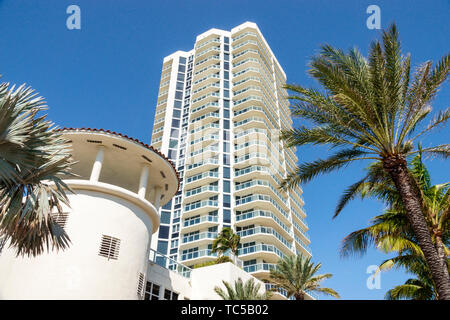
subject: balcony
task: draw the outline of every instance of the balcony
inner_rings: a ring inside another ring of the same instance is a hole
[[[208,171],[212,169],[217,168],[219,164],[219,162],[217,158],[208,158],[201,161],[186,165],[186,173],[189,173],[190,176],[203,172]]]
[[[282,259],[284,256],[283,252],[273,245],[263,244],[258,244],[256,245],[247,247],[243,247],[238,250],[238,256],[243,260],[249,260],[258,258],[263,259],[272,263],[277,263],[280,258]]]
[[[217,258],[217,253],[211,253],[211,249],[202,249],[204,250],[200,250],[187,253],[181,254],[180,261],[191,264],[196,264],[214,260]]]
[[[201,199],[209,198],[218,194],[218,186],[216,185],[208,185],[204,186],[188,190],[185,192],[185,196],[184,201],[187,202],[193,202],[198,200]]]
[[[191,232],[197,230],[201,228],[202,229],[208,228],[213,226],[217,226],[218,222],[218,216],[205,215],[196,218],[192,218],[187,220],[184,220],[182,225],[183,227],[182,232],[185,233]]]
[[[202,136],[201,138],[194,140],[190,142],[186,152],[188,153],[192,151],[190,150],[197,149],[203,149],[210,145],[215,143],[219,140],[219,136],[217,132],[216,133]],[[194,138],[197,136],[191,136]]]
[[[204,214],[218,209],[218,201],[214,200],[204,200],[202,201],[198,201],[191,203],[185,205],[183,214],[183,218],[188,218],[193,216],[198,215]]]
[[[189,130],[194,130],[199,127],[204,126],[208,124],[219,120],[220,118],[219,112],[210,112],[201,116],[194,118],[190,121],[189,128]]]
[[[259,278],[267,277],[271,270],[276,268],[276,264],[268,263],[260,263],[256,264],[250,265],[243,267],[244,271],[251,274],[256,277]]]
[[[183,248],[195,246],[199,246],[206,245],[210,243],[217,238],[217,232],[202,232],[196,234],[187,236],[183,236],[182,239],[180,246],[180,249]]]
[[[185,188],[188,189],[192,189],[199,186],[209,184],[218,180],[219,174],[218,176],[218,172],[214,171],[208,171],[200,174],[194,175],[187,178],[186,177]]]
[[[268,178],[271,174],[269,167],[257,165],[252,165],[254,166],[249,166],[235,171],[234,180],[234,182],[240,183],[248,180],[254,178]]]
[[[271,165],[270,157],[266,154],[260,153],[251,153],[238,157],[235,158],[234,167],[236,169],[241,169],[247,167],[251,165],[260,165],[264,166]]]
[[[290,255],[294,253],[294,249],[289,241],[284,238],[276,231],[272,227],[258,226],[253,228],[244,230],[237,232],[241,239],[247,242],[253,241],[267,243],[277,245],[283,245],[284,249],[282,250],[285,254]]]
[[[264,210],[252,210],[235,215],[235,227],[241,227],[250,224],[260,224],[267,225],[274,228],[290,241],[293,240],[293,235],[290,229],[287,224],[280,220],[280,219],[277,215],[270,211]]]

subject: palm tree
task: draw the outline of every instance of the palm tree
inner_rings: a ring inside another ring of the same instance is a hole
[[[45,115],[37,115],[46,108],[42,97],[37,97],[33,90],[22,85],[16,89],[3,82],[0,86],[0,239],[16,250],[17,255],[35,256],[41,254],[46,248],[63,249],[69,246],[70,239],[62,228],[54,222],[52,212],[62,212],[61,204],[69,204],[65,192],[69,189],[59,176],[69,174],[70,162],[69,143],[56,132],[53,123],[47,120]]]
[[[445,56],[435,67],[430,61],[417,68],[414,75],[410,76],[410,56],[402,56],[396,25],[394,23],[388,30],[382,32],[382,42],[376,41],[372,43],[367,60],[356,48],[346,53],[329,45],[322,46],[322,51],[311,59],[309,74],[323,86],[325,92],[296,85],[285,85],[293,94],[287,98],[291,99],[293,115],[313,122],[316,126],[309,128],[304,126],[291,130],[282,131],[281,137],[289,147],[309,144],[330,146],[329,150],[335,152],[327,158],[301,164],[290,174],[281,186],[288,189],[302,182],[306,183],[318,175],[340,169],[355,161],[366,160],[376,160],[381,170],[390,176],[405,208],[406,215],[429,266],[438,290],[440,299],[450,299],[450,283],[445,260],[440,257],[434,245],[422,211],[420,196],[416,191],[417,187],[408,172],[406,157],[418,152],[414,144],[419,137],[446,122],[450,116],[450,109],[441,112],[419,134],[415,131],[431,111],[430,104],[442,83],[446,80],[450,70],[450,55]],[[445,144],[422,149],[423,154],[437,155],[446,158],[450,155],[450,144]],[[365,182],[367,176],[353,186]]]
[[[238,252],[240,241],[240,236],[234,233],[232,229],[228,227],[224,227],[217,237],[213,242],[211,252],[214,253],[218,252],[219,254],[218,260],[226,251],[230,250],[233,254],[233,262],[236,262],[236,257],[238,256]]]
[[[381,264],[379,270],[385,270],[393,267],[400,268],[405,268],[410,273],[414,274],[417,278],[409,278],[404,284],[396,286],[388,291],[385,296],[385,299],[390,300],[410,299],[413,300],[434,300],[438,298],[436,288],[431,277],[430,271],[422,255],[416,254],[406,254],[387,260]]]
[[[222,281],[226,289],[226,292],[221,288],[217,286],[213,290],[224,300],[269,300],[273,294],[269,291],[265,291],[264,293],[260,293],[261,285],[260,283],[255,283],[254,279],[252,278],[244,283],[242,279],[238,278],[234,283],[234,289],[227,281]]]
[[[352,198],[359,194],[363,198],[369,196],[375,197],[386,202],[388,207],[385,213],[372,219],[370,226],[352,233],[343,240],[341,255],[346,256],[353,254],[364,254],[371,243],[379,249],[387,253],[395,252],[399,255],[382,263],[379,270],[386,270],[393,267],[404,268],[408,272],[416,275],[418,279],[409,279],[406,283],[391,290],[385,296],[390,299],[403,299],[408,297],[412,299],[433,298],[438,296],[436,289],[422,251],[407,218],[399,194],[389,176],[385,176],[385,179],[377,182],[366,182],[348,194]],[[426,213],[425,218],[432,232],[432,240],[447,262],[449,249],[450,234],[448,214],[450,207],[449,197],[450,193],[449,183],[440,184],[432,186],[430,176],[427,169],[423,164],[420,152],[412,161],[410,168],[411,176],[416,182],[422,202],[422,210]],[[373,165],[369,170],[373,169]]]
[[[325,287],[321,287],[320,283],[324,280],[332,277],[332,274],[315,275],[321,267],[321,263],[315,264],[311,262],[311,258],[305,258],[300,255],[297,256],[293,255],[291,256],[286,256],[278,261],[276,267],[270,270],[270,280],[277,288],[281,288],[287,291],[288,298],[294,296],[296,300],[305,300],[305,292],[318,292],[338,298],[340,298],[339,294],[333,289]]]

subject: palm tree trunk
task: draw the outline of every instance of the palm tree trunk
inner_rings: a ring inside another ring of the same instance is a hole
[[[437,235],[435,236],[436,244],[437,253],[440,259],[444,261],[446,260],[446,257],[444,245],[442,240],[442,236],[441,235]]]
[[[431,272],[440,300],[450,300],[450,283],[448,271],[445,260],[441,259],[432,241],[431,235],[423,214],[420,199],[410,178],[407,166],[407,162],[403,156],[391,156],[383,159],[383,163],[384,169],[388,172],[401,196],[402,201],[410,224],[418,241],[419,245],[423,252],[426,260]]]
[[[294,296],[296,300],[305,300],[305,298],[303,292],[299,292],[301,293],[295,293]]]

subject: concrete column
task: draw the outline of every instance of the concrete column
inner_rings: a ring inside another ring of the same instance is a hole
[[[146,194],[147,186],[149,171],[149,167],[146,165],[144,165],[141,171],[139,185],[139,189],[138,194],[139,198],[144,199]]]
[[[100,175],[104,158],[104,147],[102,146],[101,145],[98,149],[95,162],[94,162],[91,173],[90,180],[92,182],[98,182]]]
[[[160,206],[160,202],[162,193],[162,188],[160,187],[155,187],[155,201],[154,203],[156,210],[159,210]]]

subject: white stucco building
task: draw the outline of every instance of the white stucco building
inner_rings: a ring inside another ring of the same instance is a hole
[[[159,227],[160,219],[158,211],[159,207],[171,199],[178,189],[179,180],[175,168],[159,151],[127,136],[104,130],[88,129],[63,129],[63,136],[72,141],[73,148],[72,155],[76,163],[72,168],[77,177],[64,180],[75,193],[69,193],[70,208],[65,208],[65,213],[55,218],[64,227],[71,240],[70,248],[59,252],[52,251],[36,257],[16,257],[14,251],[5,247],[0,254],[0,299],[138,299],[142,297],[149,262],[151,236]]]

